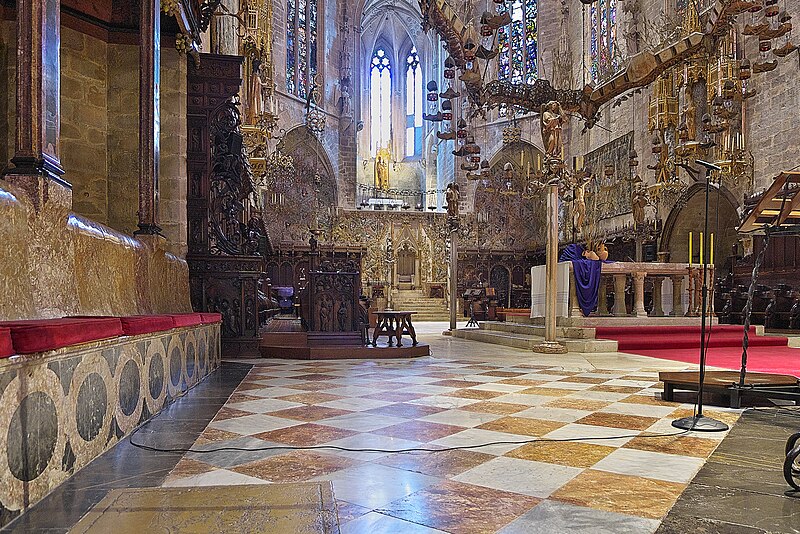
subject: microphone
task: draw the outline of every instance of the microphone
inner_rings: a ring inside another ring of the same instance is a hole
[[[695,159],[695,163],[700,165],[704,167],[708,170],[722,171],[721,170],[723,169],[717,165],[713,163],[707,162],[703,160]]]

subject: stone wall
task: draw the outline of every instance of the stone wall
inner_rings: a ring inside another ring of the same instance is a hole
[[[138,191],[138,141],[139,133],[138,68],[139,70],[138,45],[109,44],[107,54],[109,79],[108,92],[108,135],[107,139],[108,153],[108,188],[109,226],[130,236],[137,229]]]
[[[107,158],[108,113],[107,109],[108,72],[106,58],[106,42],[67,27],[61,27],[61,160],[65,173],[65,178],[73,185],[73,211],[103,223],[108,223]]]
[[[159,224],[168,243],[168,250],[180,257],[185,257],[187,250],[187,166],[186,162],[187,146],[187,71],[186,56],[180,54],[173,48],[164,48],[161,52],[161,131],[159,189]]]
[[[0,361],[0,527],[6,524],[94,459],[175,400],[220,365],[220,324],[207,325],[93,342],[40,354],[12,357]]]

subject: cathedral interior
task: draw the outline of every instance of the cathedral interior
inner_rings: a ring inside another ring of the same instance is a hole
[[[357,0],[0,0],[0,532],[24,532],[517,533],[800,533],[800,46],[800,0]]]

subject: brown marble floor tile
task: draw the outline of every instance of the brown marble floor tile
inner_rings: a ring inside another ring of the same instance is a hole
[[[291,389],[296,389],[308,391],[320,391],[333,388],[340,387],[336,384],[324,382],[306,382],[298,384],[292,384]]]
[[[440,386],[460,388],[466,388],[481,385],[483,382],[477,382],[464,380],[454,379],[449,379],[447,380],[443,380],[436,382],[431,383],[431,385]]]
[[[526,374],[521,372],[501,371],[490,371],[479,374],[486,376],[505,377],[510,378],[520,376]]]
[[[436,371],[423,374],[421,376],[433,378],[439,378],[443,380],[456,379],[463,375],[461,375],[450,372],[444,371]]]
[[[343,396],[336,395],[320,392],[312,392],[308,393],[295,394],[279,397],[277,399],[293,402],[297,402],[311,405],[323,403],[344,398]]]
[[[589,388],[590,391],[596,391],[616,393],[627,393],[631,394],[636,393],[642,390],[644,388],[625,386],[618,386],[600,385]]]
[[[440,484],[428,487],[390,504],[378,511],[385,514],[447,532],[463,534],[473,534],[494,532],[526,512],[540,502],[538,498],[452,481],[445,481]]]
[[[230,468],[230,470],[271,482],[302,482],[315,477],[327,475],[356,465],[357,461],[340,456],[323,454],[313,451],[292,451],[288,453],[271,457]]]
[[[233,432],[207,427],[196,440],[195,445],[203,445],[209,443],[233,439],[241,437],[241,435]]]
[[[515,385],[519,386],[534,387],[548,382],[540,380],[535,380],[519,378],[507,378],[496,382],[502,384]]]
[[[728,412],[713,410],[709,410],[704,408],[703,413],[705,416],[716,419],[730,425],[736,424],[740,416],[740,412]],[[671,413],[668,417],[671,419],[675,419],[689,417],[694,414],[693,409],[687,408],[680,408]]]
[[[470,389],[466,389],[466,388],[451,392],[441,394],[444,396],[448,396],[462,398],[487,400],[507,394],[504,392],[500,392],[484,390]]]
[[[559,398],[544,404],[545,407],[549,407],[590,411],[596,411],[608,406],[612,402],[601,401],[597,400],[583,399],[565,397],[563,398]]]
[[[319,406],[309,405],[286,409],[274,412],[270,412],[269,416],[280,417],[302,421],[316,421],[348,414],[352,413],[351,411]]]
[[[641,381],[650,382],[659,382],[657,378],[652,376],[632,375],[627,375],[620,378],[620,379],[625,380]]]
[[[505,456],[521,459],[582,468],[590,468],[617,448],[611,447],[579,442],[550,442],[542,441],[524,445],[505,454]]]
[[[690,436],[663,436],[657,437],[648,433],[642,433],[641,435],[634,438],[626,443],[623,447],[633,449],[702,458],[708,458],[719,443],[718,440],[706,439]]]
[[[612,413],[600,412],[596,412],[576,421],[576,423],[581,424],[610,427],[634,430],[645,430],[659,420],[658,418]]]
[[[429,396],[426,394],[399,392],[387,391],[388,392],[377,393],[360,397],[361,398],[386,401],[389,402],[405,402]]]
[[[306,374],[302,374],[289,377],[294,380],[300,380],[313,382],[322,381],[326,381],[335,379],[340,377],[333,375],[329,375],[321,373],[310,373]]]
[[[344,525],[345,523],[358,518],[370,512],[371,509],[341,500],[336,500],[338,520],[340,525]]]
[[[212,471],[218,468],[204,462],[184,457],[176,465],[172,470],[169,475],[170,479],[183,478]]]
[[[412,419],[416,419],[444,411],[444,408],[429,406],[404,403],[397,403],[365,411],[364,413],[368,413]]]
[[[250,401],[257,400],[263,400],[262,397],[253,396],[238,392],[231,395],[226,404],[230,404]]]
[[[544,369],[537,372],[537,374],[542,374],[558,376],[573,376],[579,373],[564,370],[556,369]]]
[[[253,413],[228,407],[222,407],[217,413],[213,419],[213,421],[218,421],[251,415]]]
[[[358,432],[310,423],[304,424],[266,432],[255,435],[254,437],[268,441],[272,441],[285,444],[299,446],[306,446],[319,445],[331,441],[348,437],[359,433]]]
[[[548,387],[532,387],[521,391],[517,392],[523,394],[540,395],[547,396],[560,397],[570,395],[576,393],[576,390],[554,388]]]
[[[582,383],[589,384],[601,384],[610,380],[607,378],[589,377],[571,376],[558,381],[561,382]]]
[[[433,476],[451,478],[496,457],[492,455],[468,450],[449,450],[435,453],[399,453],[380,458],[374,462],[384,465],[401,469],[425,474]]]
[[[505,403],[489,401],[482,401],[462,407],[458,409],[469,411],[499,415],[509,415],[530,408],[530,406],[519,404]]]
[[[374,382],[360,383],[357,385],[361,387],[376,389],[386,391],[390,391],[406,387],[410,387],[408,383],[398,382],[391,382],[387,380],[379,380]]]
[[[684,484],[655,480],[588,469],[556,491],[550,498],[581,506],[613,512],[655,519],[660,519],[668,512],[685,487]]]
[[[464,430],[464,427],[421,421],[410,421],[374,430],[372,433],[421,442],[427,442],[436,440]]]
[[[476,427],[479,429],[496,431],[529,436],[541,436],[553,431],[565,425],[566,424],[562,422],[520,417],[513,417],[509,416],[485,423]]]
[[[675,402],[670,402],[664,401],[660,396],[650,395],[652,394],[644,395],[636,394],[638,395],[632,395],[618,401],[618,402],[625,403],[642,404],[654,406],[678,406],[679,404]]]

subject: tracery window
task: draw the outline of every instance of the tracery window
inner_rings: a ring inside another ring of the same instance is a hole
[[[538,57],[537,34],[537,0],[514,0],[509,4],[498,4],[498,13],[503,14],[506,10],[510,10],[511,23],[498,29],[498,79],[518,83],[533,83],[537,77],[537,61]]]
[[[598,0],[590,6],[590,72],[592,81],[597,82],[601,75],[616,71],[618,54],[616,48],[616,24],[617,4],[616,0]]]
[[[370,94],[371,128],[370,136],[371,153],[375,155],[378,149],[389,145],[391,132],[391,61],[386,51],[382,48],[377,48],[372,56],[370,64]]]
[[[416,48],[413,46],[406,59],[406,157],[418,156],[421,155],[422,143],[423,107],[423,98],[422,75],[419,58]]]
[[[318,18],[317,14],[318,0],[287,0],[286,38],[286,88],[288,93],[297,95],[302,98],[306,98],[311,87],[313,79],[317,72],[317,40]]]

